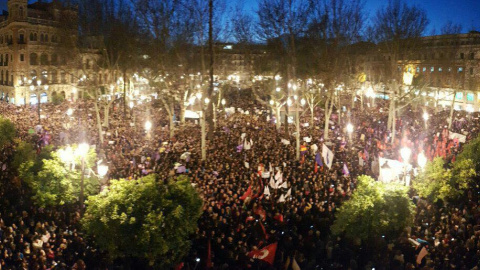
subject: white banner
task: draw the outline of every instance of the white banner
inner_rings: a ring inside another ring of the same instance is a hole
[[[464,143],[466,142],[466,136],[458,133],[456,133],[449,131],[449,139],[458,139],[459,142]]]

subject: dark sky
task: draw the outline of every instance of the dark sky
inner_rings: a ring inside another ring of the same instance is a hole
[[[446,21],[451,21],[454,23],[460,23],[463,27],[463,33],[473,29],[480,31],[480,0],[405,0],[409,5],[414,4],[424,9],[427,13],[430,23],[425,34],[430,35],[434,29],[438,33],[440,29]],[[389,0],[365,0],[365,11],[367,15],[374,15],[377,9],[387,4]],[[244,10],[251,12],[257,8],[257,0],[235,0],[244,5]]]
[[[425,34],[431,34],[434,29],[438,33],[440,29],[446,21],[450,20],[455,23],[460,23],[463,27],[463,33],[473,29],[480,31],[480,0],[405,0],[410,4],[414,4],[419,6],[426,10],[430,21],[428,28]],[[243,3],[245,11],[253,13],[253,10],[256,9],[257,4],[257,0],[225,0],[232,8],[236,7],[235,2]],[[365,11],[367,14],[374,14],[377,8],[387,4],[388,0],[364,0],[366,4]],[[7,4],[7,0],[0,0],[0,9],[6,9]],[[32,3],[36,1],[28,1]]]

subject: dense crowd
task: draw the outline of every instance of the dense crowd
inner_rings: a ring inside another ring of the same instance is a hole
[[[59,105],[42,104],[42,121],[39,126],[36,108],[28,106],[17,107],[0,101],[0,114],[14,122],[21,140],[31,141],[40,148],[47,144],[58,147],[64,144],[86,142],[97,147],[99,157],[108,161],[110,178],[131,180],[154,172],[165,178],[172,174],[176,163],[184,165],[187,174],[204,199],[204,211],[198,223],[198,231],[192,238],[192,248],[184,264],[184,269],[205,269],[210,266],[216,269],[283,269],[294,262],[302,269],[416,269],[420,267],[415,261],[418,252],[407,239],[422,239],[428,243],[429,253],[420,265],[432,269],[475,269],[480,259],[480,209],[477,190],[470,191],[458,205],[434,205],[416,198],[417,212],[414,226],[395,239],[384,238],[375,249],[368,249],[339,237],[334,237],[330,232],[337,208],[352,195],[356,186],[356,176],[363,174],[378,177],[378,157],[400,159],[399,150],[406,145],[414,150],[412,160],[416,160],[415,155],[423,151],[430,159],[439,155],[450,162],[461,149],[458,139],[449,139],[447,125],[448,112],[431,113],[427,129],[421,117],[423,110],[405,109],[396,124],[395,144],[390,143],[391,134],[387,130],[386,104],[379,102],[376,107],[333,113],[328,138],[324,141],[323,112],[320,108],[316,112],[314,126],[301,126],[302,145],[306,147],[300,160],[296,161],[294,128],[291,124],[288,136],[284,129],[277,130],[271,113],[249,98],[239,96],[230,101],[237,108],[235,113],[220,113],[216,122],[217,127],[208,142],[207,160],[201,162],[200,127],[192,120],[175,127],[175,135],[170,139],[169,122],[165,111],[149,103],[125,111],[120,101],[112,105],[108,124],[100,130],[96,124],[97,115],[90,101],[65,102]],[[8,167],[14,148],[5,148],[0,158],[0,166],[4,166],[0,178],[2,183],[11,182],[17,185],[2,185],[0,231],[0,257],[2,269],[105,269],[108,265],[104,255],[82,236],[78,223],[80,216],[78,208],[41,209],[30,204],[28,196]],[[475,137],[480,129],[478,115],[457,112],[451,131],[467,135],[467,141]],[[247,255],[250,251],[262,248],[272,243],[278,243],[273,266],[261,260],[255,260]],[[334,153],[333,167],[329,169],[323,161],[321,166],[316,158],[325,143]],[[143,125],[146,119],[153,121],[153,128],[147,135]],[[347,123],[352,123],[355,129],[350,140],[345,127]],[[303,115],[300,123],[308,122],[310,116]],[[271,184],[272,180],[281,184],[280,189]],[[74,109],[71,117],[66,113],[69,108]],[[104,137],[103,144],[100,139],[101,131]],[[271,195],[265,194],[267,186]]]

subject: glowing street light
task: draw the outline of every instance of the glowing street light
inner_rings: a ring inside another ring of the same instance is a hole
[[[272,99],[271,101],[270,99],[269,104],[273,106],[274,105],[274,101]]]
[[[209,98],[205,98],[204,102],[205,100],[205,104],[209,104],[210,100]]]
[[[224,107],[226,104],[226,100],[224,99],[223,100],[222,98],[221,103]]]
[[[106,175],[108,171],[108,167],[107,165],[99,164],[97,167],[97,171],[99,176],[102,178]]]
[[[73,114],[73,109],[71,108],[69,108],[66,113],[69,117]]]
[[[300,102],[302,107],[303,106],[306,104],[306,101],[303,97]]]
[[[421,168],[422,169],[424,168],[427,162],[427,159],[423,152],[419,154],[417,158],[417,162],[418,164]]]
[[[292,105],[292,100],[290,99],[287,100],[287,105],[290,106]]]
[[[151,121],[147,120],[145,123],[145,127],[144,125],[146,132],[149,132],[151,130],[152,126],[152,125]]]
[[[196,98],[200,100],[202,96],[202,93],[198,92],[197,94],[196,92]]]
[[[407,164],[409,160],[411,153],[411,149],[407,147],[403,147],[400,151],[401,156],[403,161]]]
[[[352,141],[352,133],[354,129],[353,125],[350,123],[348,123],[346,127],[346,129],[348,133],[350,142]]]
[[[424,112],[423,115],[423,119],[426,121],[428,121],[429,117],[429,114],[426,112]]]

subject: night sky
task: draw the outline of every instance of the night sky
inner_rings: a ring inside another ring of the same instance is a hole
[[[480,31],[480,0],[405,0],[409,5],[414,4],[424,9],[427,13],[430,22],[425,34],[427,35],[431,34],[435,29],[438,34],[445,22],[450,20],[454,23],[460,23],[463,27],[463,32],[467,32],[473,29]],[[364,10],[368,17],[375,14],[377,9],[388,4],[388,0],[365,0],[365,8]],[[235,0],[240,3],[241,3],[246,11],[251,12],[257,8],[257,0]]]
[[[435,29],[438,34],[440,29],[446,21],[450,20],[455,23],[460,23],[463,27],[463,32],[467,32],[473,29],[480,31],[480,0],[405,0],[410,4],[414,4],[419,6],[426,10],[430,23],[425,34],[427,35],[431,34]],[[235,1],[241,4],[246,12],[250,12],[253,14],[257,6],[257,0],[224,0],[231,5],[230,8],[236,7]],[[364,0],[366,4],[365,11],[368,15],[373,15],[379,7],[387,4],[389,0]],[[0,9],[6,9],[7,0],[0,0]],[[36,1],[28,1],[32,3]]]

